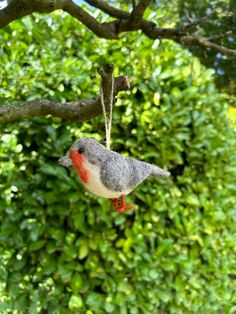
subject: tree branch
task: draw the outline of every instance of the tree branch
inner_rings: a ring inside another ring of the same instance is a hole
[[[77,5],[71,0],[68,0],[67,4],[64,9],[65,11],[69,13],[74,17],[76,18],[86,26],[94,33],[99,37],[105,38],[108,39],[118,39],[118,36],[108,28],[104,27],[104,25],[100,23],[92,16],[86,11]]]
[[[117,21],[117,20],[107,23],[102,23],[112,31],[118,33],[132,31],[141,29],[149,38],[156,39],[171,39],[180,44],[184,44],[187,48],[188,47],[195,45],[202,47],[211,49],[220,52],[225,55],[232,57],[236,57],[236,50],[224,47],[211,42],[206,38],[201,36],[193,35],[189,35],[188,32],[181,30],[183,29],[166,28],[162,28],[156,27],[154,23],[142,19],[140,27],[138,24],[134,29],[134,25],[130,25],[130,20],[125,20]]]
[[[0,106],[0,124],[2,124],[18,120],[29,118],[35,116],[47,115],[51,115],[55,117],[59,117],[66,120],[82,122],[90,119],[102,113],[102,109],[100,101],[100,96],[97,96],[90,99],[86,99],[72,102],[63,103],[59,103],[46,100],[38,100],[23,102],[17,104]],[[119,76],[114,78],[114,97],[121,91],[129,90],[130,86],[127,76]],[[105,80],[107,78],[102,78]]]
[[[140,24],[143,17],[145,11],[148,6],[149,5],[151,1],[149,0],[140,0],[140,1],[133,9],[133,10],[130,15],[130,23],[133,25],[138,25]]]
[[[180,39],[180,43],[187,45],[185,46],[190,46],[195,45],[204,47],[215,51],[220,52],[225,55],[236,58],[236,50],[230,49],[225,47],[211,42],[206,38],[200,36],[188,35],[189,36],[184,36],[181,38]]]
[[[27,15],[32,13],[33,11],[32,5],[28,2],[28,3],[21,0],[11,2],[9,5],[2,10],[0,10],[0,26],[1,28],[13,21]]]
[[[101,77],[101,85],[103,96],[104,99],[103,99],[106,110],[108,113],[110,110],[110,105],[113,100],[114,97],[112,97],[111,93],[113,81],[113,74],[114,68],[113,64],[108,64],[102,69],[103,68],[98,68],[97,71]]]
[[[105,2],[101,0],[86,0],[86,2],[90,4],[90,5],[99,9],[105,13],[111,16],[112,17],[120,19],[129,19],[130,15],[129,13],[120,9],[118,9],[109,5]]]
[[[101,80],[100,93],[101,93],[100,98],[101,105],[105,107],[102,109],[106,111],[107,119],[112,119],[112,109],[114,102],[114,78],[113,76],[114,68],[113,64],[109,63],[103,69],[98,67],[97,71],[100,75],[101,76]],[[128,86],[129,88],[129,82],[127,82]],[[113,93],[112,95],[112,91],[113,89]],[[104,122],[107,123],[107,121]]]
[[[25,0],[16,0],[11,3],[4,9],[0,11],[0,28],[8,24],[12,21],[29,14],[33,12],[51,12],[57,9],[62,9],[72,15],[91,30],[95,34],[100,37],[108,39],[118,39],[119,33],[140,30],[150,38],[155,39],[170,39],[189,47],[194,45],[220,52],[227,56],[236,57],[236,50],[228,48],[213,42],[214,37],[208,38],[189,33],[188,30],[190,28],[206,22],[206,18],[199,19],[198,21],[192,22],[186,25],[182,28],[162,28],[158,27],[152,22],[142,18],[145,10],[148,6],[151,0],[140,0],[138,4],[135,5],[131,13],[116,8],[109,5],[104,0],[87,0],[86,2],[111,16],[117,19],[108,23],[101,23],[86,11],[71,0],[33,0],[29,1]]]

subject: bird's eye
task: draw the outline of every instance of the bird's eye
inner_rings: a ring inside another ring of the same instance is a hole
[[[79,154],[81,154],[85,151],[84,150],[83,148],[79,148],[78,151]]]

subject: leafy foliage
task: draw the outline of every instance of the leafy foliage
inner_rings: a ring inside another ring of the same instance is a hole
[[[197,20],[203,17],[207,17],[208,21],[197,28],[198,33],[209,38],[214,37],[216,43],[235,49],[236,45],[236,2],[231,0],[215,1],[204,0],[200,2],[190,1],[179,1],[178,9],[180,21],[187,22],[189,17],[193,20]],[[216,82],[219,87],[226,92],[232,95],[235,96],[236,88],[235,82],[236,80],[236,63],[235,58],[226,58],[220,53],[200,49],[194,46],[191,50],[195,55],[199,57],[202,63],[209,67],[215,68],[216,72]],[[194,27],[192,31],[197,31]],[[235,97],[234,97],[234,104],[235,102]]]
[[[236,177],[235,134],[226,116],[227,106],[224,99],[217,91],[212,81],[212,71],[202,67],[197,59],[176,45],[168,43],[163,46],[157,41],[153,42],[137,34],[127,35],[117,42],[108,42],[95,38],[76,23],[71,17],[58,13],[48,17],[35,15],[13,23],[0,33],[0,38],[6,43],[1,46],[2,64],[0,72],[2,80],[0,103],[39,98],[49,98],[63,101],[92,96],[98,91],[98,81],[95,76],[95,68],[106,60],[115,63],[117,74],[127,74],[131,79],[132,90],[122,95],[114,107],[113,148],[119,152],[167,167],[172,173],[171,180],[151,180],[139,187],[129,198],[129,202],[135,204],[135,209],[122,215],[114,211],[108,201],[91,195],[82,188],[73,170],[68,172],[57,164],[57,159],[64,154],[74,140],[81,136],[92,136],[101,141],[104,137],[103,119],[99,117],[82,125],[68,123],[52,117],[39,117],[2,127],[0,151],[1,161],[0,206],[1,210],[0,313],[97,313],[218,313],[234,313],[236,300],[235,287],[235,228],[236,206],[235,201]],[[153,47],[158,53],[153,54]]]

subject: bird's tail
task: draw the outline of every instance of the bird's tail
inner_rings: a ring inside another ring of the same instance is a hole
[[[151,176],[157,176],[165,178],[169,177],[171,173],[157,166],[153,166],[151,174]]]

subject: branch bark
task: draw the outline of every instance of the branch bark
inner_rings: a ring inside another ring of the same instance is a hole
[[[0,10],[0,28],[1,28],[13,21],[27,15],[32,13],[33,12],[33,8],[32,5],[21,0],[17,1],[18,0],[11,2],[7,7],[2,10]]]
[[[63,9],[65,5],[67,2],[67,0],[33,0],[29,1],[25,0],[17,0],[13,1],[6,7],[2,10],[0,10],[0,28],[1,28],[13,21],[25,16],[26,16],[34,12],[49,13],[57,9]]]
[[[134,25],[138,25],[140,24],[143,17],[145,11],[148,6],[149,5],[151,1],[149,0],[139,0],[141,1],[137,4],[139,5],[134,6],[133,10],[130,15],[130,23]]]
[[[90,4],[90,5],[99,9],[105,13],[111,16],[112,17],[120,19],[129,19],[130,15],[129,12],[124,11],[116,8],[109,5],[105,2],[100,0],[86,0],[86,2]]]
[[[118,37],[116,33],[111,31],[102,24],[98,22],[95,18],[86,11],[77,5],[72,1],[68,0],[68,2],[64,9],[70,14],[74,17],[76,18],[86,26],[95,34],[99,37],[105,38],[108,39],[118,39]]]
[[[102,113],[102,109],[100,101],[100,97],[99,95],[89,99],[84,99],[77,101],[64,103],[60,103],[46,100],[38,100],[23,102],[17,104],[11,105],[6,105],[0,106],[0,124],[8,123],[13,121],[25,119],[29,118],[34,116],[51,115],[55,117],[59,117],[66,120],[82,122],[90,119]],[[127,76],[119,76],[114,78],[114,99],[120,91],[125,91],[130,88],[129,81]],[[102,80],[106,80],[105,76]]]
[[[105,68],[104,69],[100,68],[97,69],[97,71],[101,77],[101,86],[103,93],[103,98],[104,103],[107,113],[110,111],[110,105],[113,100],[114,96],[113,94],[113,99],[111,93],[113,81],[113,76],[114,66],[111,64],[107,64]]]

